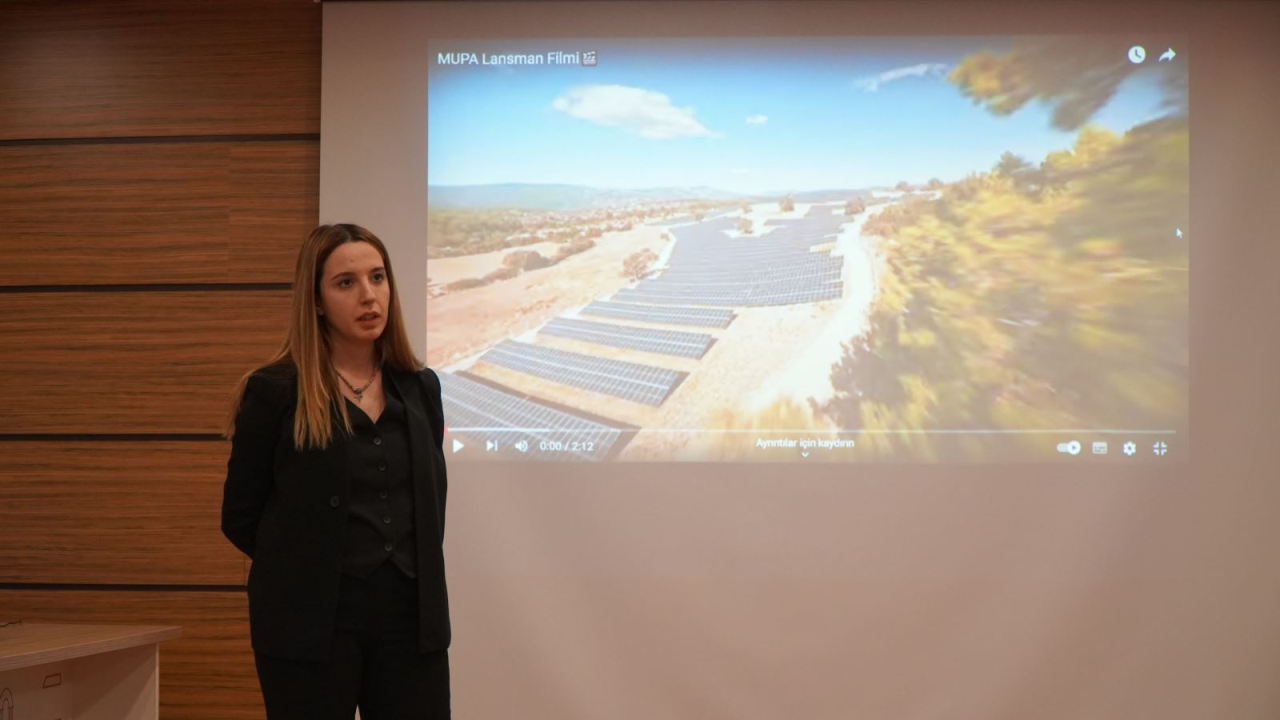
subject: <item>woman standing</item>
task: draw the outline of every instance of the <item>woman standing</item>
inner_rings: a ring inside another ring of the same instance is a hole
[[[439,378],[415,359],[405,330],[389,258],[384,243],[363,227],[343,224],[320,226],[310,233],[297,258],[288,333],[276,356],[240,381],[227,434],[233,440],[222,506],[222,530],[229,540],[253,560],[248,582],[251,637],[268,719],[352,719],[358,706],[363,720],[437,719],[450,717],[448,650],[450,629],[442,549],[447,481],[442,449],[444,424]]]

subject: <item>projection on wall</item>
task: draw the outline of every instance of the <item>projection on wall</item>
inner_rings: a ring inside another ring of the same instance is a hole
[[[432,40],[428,76],[427,361],[442,377],[451,461],[1012,462],[1185,463],[1188,453],[1189,176],[1187,53],[1178,37],[1036,37]]]

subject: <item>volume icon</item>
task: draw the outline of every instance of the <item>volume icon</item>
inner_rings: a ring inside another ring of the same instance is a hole
[[[528,442],[524,440],[520,440],[514,444],[515,448],[522,453],[528,452],[529,447]]]

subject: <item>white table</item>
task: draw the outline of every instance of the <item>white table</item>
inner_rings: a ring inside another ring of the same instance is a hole
[[[22,623],[0,628],[0,720],[12,718],[60,718],[64,720],[157,720],[159,707],[159,642],[180,637],[181,628],[164,626],[127,626]]]

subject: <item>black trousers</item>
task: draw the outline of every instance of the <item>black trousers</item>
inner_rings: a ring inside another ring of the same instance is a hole
[[[448,720],[450,716],[449,668],[447,651],[423,654],[417,651],[417,582],[402,573],[390,562],[386,562],[367,579],[342,575],[331,659],[324,662],[296,661],[254,654],[268,720],[352,720],[358,706],[362,720]]]

